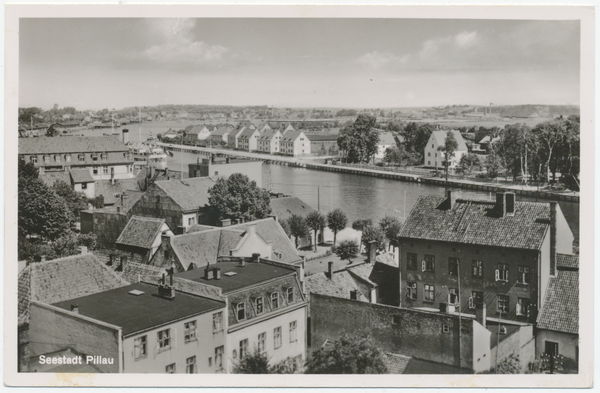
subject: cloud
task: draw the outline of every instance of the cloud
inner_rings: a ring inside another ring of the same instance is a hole
[[[365,54],[357,59],[358,62],[366,65],[373,69],[379,69],[387,65],[392,64],[398,64],[403,62],[403,59],[399,57],[394,55],[389,51],[383,52],[376,51]]]

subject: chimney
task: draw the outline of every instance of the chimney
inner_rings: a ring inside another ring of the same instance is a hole
[[[211,272],[210,264],[206,266],[204,270],[204,279],[208,280],[212,279]]]
[[[210,154],[210,162],[214,164],[215,163],[215,159],[214,155]]]
[[[123,129],[122,132],[122,140],[124,144],[128,143],[129,142],[128,135],[129,130],[127,129]]]
[[[438,209],[443,210],[451,210],[452,208],[452,191],[451,189],[447,189],[445,193],[446,198],[438,207]]]
[[[221,222],[221,227],[226,227],[231,225],[231,219],[222,219]]]
[[[241,267],[245,267],[245,257],[241,257],[239,261],[239,266]]]
[[[484,327],[486,327],[486,306],[485,302],[476,302],[475,305],[475,311],[476,321],[482,325]]]
[[[376,242],[375,240],[371,240],[368,244],[368,263],[370,263],[374,264],[376,261],[376,250],[377,252]]]
[[[115,182],[114,175],[114,167],[111,167],[111,184],[115,185],[114,184]]]
[[[241,220],[242,219],[238,218],[236,220],[236,225],[237,225],[241,224]]]
[[[496,203],[495,207],[496,211],[500,214],[500,217],[504,218],[506,215],[506,202],[505,193],[501,192],[497,192],[496,195]]]
[[[165,275],[163,272],[162,279],[158,285],[158,295],[169,300],[173,300],[175,297],[175,290],[173,284],[174,266],[167,270],[169,277],[169,284],[167,284],[165,279]]]
[[[258,253],[253,253],[252,256],[252,261],[255,262],[259,262],[260,260],[260,255],[262,254]]]
[[[283,193],[277,193],[277,198],[283,198]]]
[[[552,201],[554,202],[550,202],[550,275],[555,277],[556,273],[556,258],[557,238],[557,202]]]
[[[515,212],[516,203],[516,196],[514,192],[507,192],[506,194],[505,192],[505,197],[506,215],[509,216],[514,216]]]
[[[255,224],[247,226],[246,233],[249,235],[256,235],[257,231],[255,230],[257,229]]]
[[[333,261],[329,261],[328,264],[328,271],[326,275],[328,279],[332,280],[333,266]]]
[[[212,269],[213,277],[214,279],[219,280],[221,279],[221,268],[217,267],[215,267]]]
[[[83,255],[88,253],[87,247],[85,246],[79,246],[78,249],[80,253],[81,254]]]
[[[71,304],[70,307],[71,312],[79,314],[79,308],[77,304]]]
[[[278,218],[277,215],[271,215],[273,214],[266,216],[273,219],[277,222],[278,222]]]

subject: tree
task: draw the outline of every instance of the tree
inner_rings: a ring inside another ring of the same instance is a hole
[[[342,260],[346,260],[350,263],[352,262],[351,259],[356,257],[359,252],[359,246],[357,242],[353,240],[347,239],[349,240],[342,240],[338,246],[334,247],[334,251],[337,256]]]
[[[479,156],[473,153],[469,153],[462,156],[460,160],[457,168],[457,172],[467,176],[471,174],[474,167],[478,167],[481,165],[480,161]]]
[[[362,233],[362,242],[366,249],[368,249],[368,246],[371,241],[375,241],[375,245],[378,251],[385,251],[387,246],[386,237],[384,231],[380,227],[370,226],[366,226]]]
[[[335,247],[336,243],[337,233],[341,231],[346,228],[348,219],[345,213],[341,209],[337,208],[327,214],[327,220],[329,229],[334,233],[334,241],[333,246]]]
[[[21,177],[18,186],[18,227],[19,235],[26,237],[32,235],[40,236],[44,240],[55,240],[69,231],[71,224],[74,220],[74,216],[63,199],[57,195],[41,180]]]
[[[255,346],[252,353],[247,354],[242,358],[240,358],[233,368],[233,372],[237,374],[268,374],[272,372],[271,368],[269,365],[269,358],[266,351],[259,351],[257,347]]]
[[[385,355],[383,351],[376,347],[371,337],[368,333],[360,333],[352,335],[344,333],[330,345],[324,346],[313,353],[307,364],[306,374],[380,374],[389,373],[385,363]]]
[[[536,125],[532,131],[536,138],[541,142],[544,147],[546,160],[546,170],[547,174],[546,179],[550,183],[550,163],[555,149],[563,137],[566,133],[566,126],[562,120],[552,120]],[[555,180],[555,172],[553,175],[553,180]]]
[[[402,145],[400,146],[388,147],[385,151],[383,161],[388,165],[392,164],[397,166],[401,166],[404,162],[409,160],[409,155],[406,151],[404,146]]]
[[[309,233],[309,229],[307,225],[306,220],[301,216],[293,214],[293,215],[289,217],[286,221],[290,231],[290,235],[294,237],[296,249],[298,248],[298,239],[305,236]]]
[[[402,227],[402,224],[398,218],[389,216],[385,216],[384,218],[380,220],[379,225],[384,234],[385,237],[389,245],[394,247],[398,247],[397,237]]]
[[[314,242],[315,252],[317,252],[317,232],[323,228],[327,225],[326,217],[318,211],[313,211],[307,215],[306,219],[306,223],[309,228],[314,231]]]
[[[49,137],[56,137],[60,135],[60,131],[56,129],[54,125],[52,125],[47,129],[46,134],[46,136]]]
[[[248,177],[240,173],[234,173],[227,179],[222,178],[218,179],[215,185],[208,191],[209,195],[209,206],[212,216],[220,220],[225,219],[237,219],[242,218],[246,221],[252,221],[258,219],[265,218],[271,212],[270,201],[270,196],[268,191],[257,186],[255,181],[250,181]]]
[[[38,179],[39,175],[39,171],[32,162],[25,163],[25,161],[21,158],[19,158],[18,163],[18,179],[24,178],[29,179]]]
[[[446,181],[448,180],[449,170],[450,165],[453,158],[458,147],[458,143],[452,131],[447,131],[445,141],[443,145],[439,146],[437,150],[444,154],[444,161],[445,177]]]
[[[487,177],[494,179],[498,176],[503,169],[502,164],[499,157],[497,153],[492,149],[490,154],[486,157],[485,166],[487,173]]]
[[[104,207],[104,196],[102,195],[100,195],[93,198],[88,199],[88,203],[89,203],[94,207],[99,209]]]
[[[79,219],[80,211],[88,208],[87,198],[84,193],[74,191],[72,186],[61,180],[56,180],[51,189],[59,196],[64,199],[65,202],[77,221]]]
[[[357,163],[370,162],[378,150],[379,134],[375,129],[376,117],[364,114],[360,114],[354,122],[343,127],[338,138],[338,144],[339,148],[342,152],[346,162]]]
[[[359,247],[362,243],[362,233],[366,227],[367,227],[372,225],[372,221],[369,219],[356,219],[352,224],[352,229],[356,230],[361,232],[361,239],[359,239]]]

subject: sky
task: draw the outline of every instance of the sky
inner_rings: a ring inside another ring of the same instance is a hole
[[[19,106],[44,108],[72,106],[79,110],[170,104],[219,105],[265,105],[279,107],[387,108],[453,105],[579,104],[580,62],[580,25],[579,21],[330,18],[311,19],[257,18],[196,18],[192,19],[128,18],[23,18],[19,26]]]

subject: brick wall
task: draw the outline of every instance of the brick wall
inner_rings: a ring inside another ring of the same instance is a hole
[[[472,368],[473,326],[473,319],[462,318],[462,327],[459,345],[458,317],[449,314],[426,312],[383,305],[355,301],[315,294],[311,294],[310,304],[311,312],[311,323],[310,330],[312,350],[318,349],[326,340],[336,340],[342,332],[351,333],[363,330],[369,331],[378,346],[385,351],[451,365],[457,367]],[[444,332],[444,326],[448,326],[448,333]],[[459,362],[459,346],[462,356]]]

